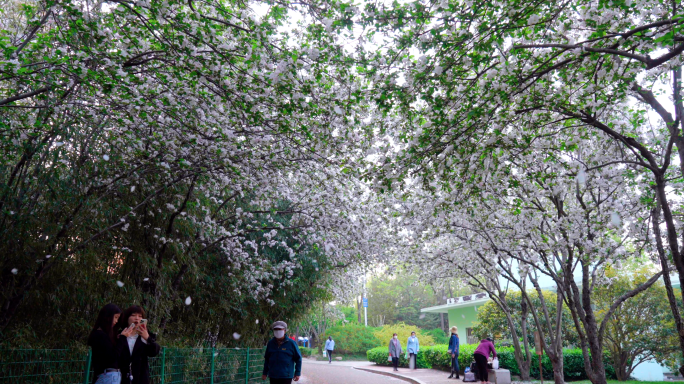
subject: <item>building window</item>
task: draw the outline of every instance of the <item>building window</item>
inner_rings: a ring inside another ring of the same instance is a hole
[[[476,344],[478,340],[476,339],[475,335],[472,334],[472,328],[466,328],[467,344]]]

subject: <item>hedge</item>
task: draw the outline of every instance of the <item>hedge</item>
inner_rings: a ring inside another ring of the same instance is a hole
[[[379,347],[368,350],[366,353],[368,361],[373,362],[379,365],[390,366],[392,365],[391,361],[388,361],[389,352],[388,351],[388,347]],[[431,366],[426,359],[424,351],[430,348],[435,348],[433,347],[421,347],[417,355],[416,362],[417,368],[431,368]],[[408,361],[405,355],[405,349],[400,357],[399,364],[402,367],[408,367]]]
[[[434,346],[421,347],[417,357],[417,364],[419,368],[428,368],[433,367],[449,370],[451,362],[450,356],[447,352],[448,345],[436,345]],[[582,353],[581,349],[565,349],[563,353],[564,361],[564,381],[587,380]],[[515,359],[513,347],[497,347],[497,353],[501,367],[510,370],[511,375],[521,375]],[[476,345],[461,345],[458,359],[461,372],[473,362],[473,355]],[[387,361],[388,347],[380,347],[367,351],[368,361],[381,365],[392,365]],[[550,359],[544,354],[542,358],[542,367],[544,378],[553,378],[553,371]],[[615,372],[610,362],[609,354],[604,351],[604,361],[607,379],[616,379]],[[538,358],[532,350],[533,363],[530,370],[531,377],[539,378]],[[400,359],[400,365],[405,367],[409,365],[403,355]]]
[[[313,353],[313,348],[303,347],[299,347],[300,352],[303,357],[310,357]]]

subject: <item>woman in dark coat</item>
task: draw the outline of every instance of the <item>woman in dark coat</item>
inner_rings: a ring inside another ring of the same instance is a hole
[[[121,384],[149,384],[150,380],[149,364],[148,357],[153,357],[158,355],[160,351],[160,346],[156,341],[156,335],[147,330],[147,324],[139,324],[144,317],[145,313],[142,307],[135,305],[125,310],[119,321],[119,326],[125,329],[132,329],[136,331],[130,336],[126,338],[126,347],[120,356],[119,363],[122,376]]]
[[[119,362],[120,356],[126,347],[126,337],[133,335],[133,330],[126,329],[119,335],[115,336],[114,327],[121,314],[119,307],[113,304],[107,304],[100,310],[95,324],[88,338],[88,344],[92,349],[92,365],[94,372],[92,383],[99,384],[119,384],[121,381],[121,373],[119,367]]]

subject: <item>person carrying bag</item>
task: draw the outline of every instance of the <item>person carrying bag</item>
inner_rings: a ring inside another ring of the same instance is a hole
[[[389,343],[389,355],[388,360],[392,360],[394,371],[398,371],[398,366],[400,355],[401,357],[402,349],[399,339],[398,341],[398,336],[395,332],[392,338]]]

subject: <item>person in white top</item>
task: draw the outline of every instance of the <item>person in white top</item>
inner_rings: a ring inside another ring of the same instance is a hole
[[[156,341],[156,335],[148,331],[146,320],[144,320],[145,312],[142,307],[135,305],[125,310],[119,321],[119,326],[128,329],[135,329],[134,333],[126,337],[128,347],[120,354],[119,365],[122,377],[121,384],[150,384],[149,364],[148,357],[153,357],[159,354],[161,347]]]
[[[327,352],[329,359],[329,364],[331,364],[332,360],[332,355],[335,345],[335,343],[331,336],[329,336],[328,339],[325,344],[325,348]]]

